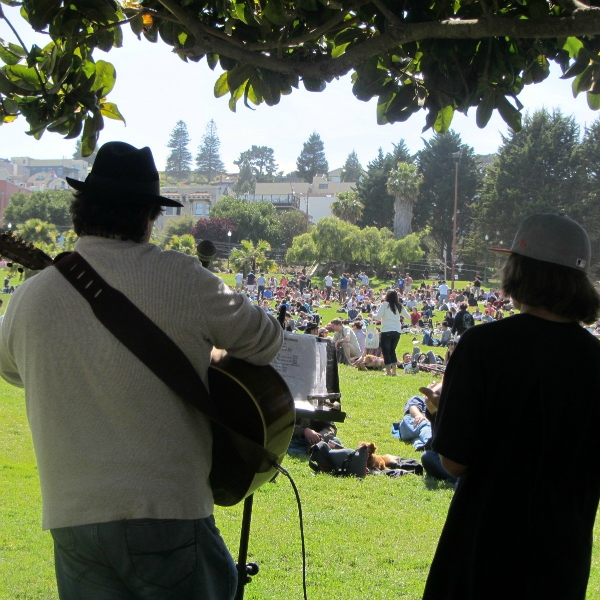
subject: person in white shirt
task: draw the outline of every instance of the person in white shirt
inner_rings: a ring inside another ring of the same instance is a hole
[[[326,300],[329,300],[331,295],[332,289],[333,284],[332,271],[329,271],[327,275],[325,276],[324,281],[326,288]]]
[[[241,271],[237,271],[239,272],[235,275],[236,288],[241,288],[243,284],[243,275]]]
[[[443,281],[442,281],[439,286],[438,290],[439,294],[438,303],[438,308],[442,306],[443,303],[448,301],[449,289],[448,285]]]
[[[397,359],[395,351],[399,341],[401,332],[401,323],[400,318],[402,310],[402,305],[400,304],[397,291],[392,289],[388,291],[385,297],[385,301],[381,304],[377,312],[373,317],[376,320],[381,320],[381,334],[380,343],[383,353],[386,372],[386,376],[396,376]]]

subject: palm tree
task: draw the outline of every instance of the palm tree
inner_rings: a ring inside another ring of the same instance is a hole
[[[394,235],[398,238],[402,238],[408,235],[412,232],[411,224],[413,212],[413,206],[418,194],[419,188],[423,178],[422,175],[418,174],[416,165],[402,162],[399,162],[397,168],[392,170],[387,181],[387,188],[388,192],[395,197],[394,209],[395,213],[394,218]]]
[[[267,258],[266,253],[271,250],[270,244],[264,240],[259,240],[255,247],[253,242],[248,240],[242,240],[241,247],[233,250],[230,255],[230,261],[236,269],[240,269],[244,272],[256,272],[258,267],[263,271],[268,271],[275,266],[275,261]]]
[[[195,255],[197,250],[196,249],[196,242],[193,236],[189,234],[185,234],[180,236],[176,235],[171,236],[170,240],[166,246],[166,249],[173,250],[189,255]]]
[[[364,207],[362,203],[358,199],[358,193],[355,191],[348,191],[337,194],[337,199],[331,205],[331,209],[332,215],[340,219],[355,225],[360,218],[361,218]]]
[[[55,244],[58,232],[56,228],[53,224],[45,222],[39,219],[30,219],[18,227],[17,234],[26,241],[36,245],[43,244]]]

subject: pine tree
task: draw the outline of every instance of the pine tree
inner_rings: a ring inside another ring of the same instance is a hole
[[[348,156],[342,170],[341,179],[342,182],[358,182],[363,173],[363,168],[354,149]]]
[[[178,182],[187,180],[191,170],[192,156],[188,148],[188,144],[190,143],[190,139],[185,121],[179,120],[173,130],[167,147],[172,149],[167,159],[165,174],[173,178]]]
[[[219,155],[220,141],[217,134],[217,129],[215,121],[211,119],[206,127],[205,133],[202,139],[202,143],[199,147],[196,159],[197,173],[209,183],[213,180],[215,176],[225,172],[225,166]]]
[[[470,233],[472,216],[471,201],[476,195],[481,185],[482,179],[481,169],[476,162],[473,149],[463,144],[460,135],[451,130],[441,134],[436,134],[429,140],[425,142],[425,148],[418,153],[417,160],[419,171],[423,176],[418,197],[414,205],[413,220],[413,228],[418,232],[428,227],[440,259],[444,259],[444,250],[446,250],[446,260],[450,262],[453,236],[453,217],[454,213],[456,165],[452,153],[462,152],[458,167],[457,224],[457,241]]]
[[[308,141],[304,143],[303,148],[297,160],[297,170],[298,176],[310,183],[317,174],[327,174],[329,170],[328,163],[325,157],[324,145],[319,135],[314,131],[309,137]]]

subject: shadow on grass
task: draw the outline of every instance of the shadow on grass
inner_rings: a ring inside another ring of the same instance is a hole
[[[454,484],[446,481],[436,479],[428,475],[424,475],[423,479],[425,487],[430,491],[445,490],[454,490]]]

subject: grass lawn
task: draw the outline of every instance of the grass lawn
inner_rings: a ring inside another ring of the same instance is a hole
[[[335,478],[312,473],[305,460],[287,458],[284,464],[296,481],[303,503],[308,561],[308,594],[312,600],[330,600],[420,598],[428,570],[453,492],[447,485],[411,475],[397,479],[370,476],[363,480]],[[41,531],[41,504],[35,459],[25,413],[23,392],[0,381],[0,600],[56,600],[50,533]],[[289,482],[281,476],[256,492],[248,560],[259,562],[260,572],[246,588],[245,598],[252,600],[298,600],[302,598],[301,553],[296,502]],[[375,441],[381,453],[391,453],[406,457],[419,457],[410,446],[396,440],[390,434],[390,423],[399,419],[405,399],[431,380],[427,373],[386,378],[379,372],[362,372],[340,365],[340,378],[347,421],[339,426],[339,436],[345,445],[354,447],[361,441]],[[232,553],[237,556],[242,505],[230,508],[216,508],[217,522]],[[595,552],[588,594],[589,599],[600,598],[600,553]],[[411,335],[401,337],[399,352],[412,349]],[[593,541],[598,544],[599,528],[597,524]],[[563,485],[557,472],[555,485]],[[326,322],[332,317],[323,315]]]

